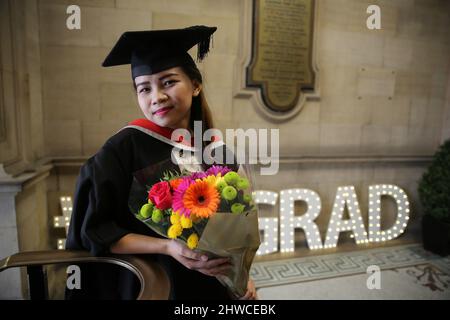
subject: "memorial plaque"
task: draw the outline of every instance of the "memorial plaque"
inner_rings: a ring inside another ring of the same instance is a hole
[[[302,92],[313,91],[315,76],[312,64],[313,29],[314,23],[314,0],[253,0],[252,59],[246,71],[246,86],[260,88],[263,101],[266,107],[275,112],[288,112],[296,106]]]
[[[4,108],[4,97],[3,92],[4,88],[0,87],[0,142],[2,142],[6,141],[6,114]],[[2,86],[2,75],[3,71],[4,70],[0,69],[0,86]],[[2,58],[1,53],[1,44],[0,47],[0,63]]]

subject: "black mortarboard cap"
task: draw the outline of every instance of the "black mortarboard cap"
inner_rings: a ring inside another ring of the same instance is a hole
[[[187,51],[195,45],[198,45],[197,54],[197,60],[200,61],[205,57],[209,50],[211,36],[216,31],[217,27],[197,26],[194,26],[182,29],[157,30],[145,31],[131,31],[123,33],[111,51],[103,62],[102,66],[106,67],[127,64],[131,64],[132,76],[133,79],[141,75],[150,75],[177,66],[195,64],[192,58]]]

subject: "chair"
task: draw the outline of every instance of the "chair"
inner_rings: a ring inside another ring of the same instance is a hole
[[[166,273],[156,262],[152,262],[145,260],[137,255],[113,255],[106,257],[93,257],[88,251],[65,250],[52,250],[48,251],[40,251],[20,252],[10,256],[0,261],[0,272],[10,268],[19,267],[27,267],[27,271],[29,278],[30,300],[40,300],[48,298],[47,279],[42,265],[70,263],[108,263],[117,265],[125,268],[134,273],[139,280],[141,287],[137,300],[168,300],[170,288],[169,280]]]

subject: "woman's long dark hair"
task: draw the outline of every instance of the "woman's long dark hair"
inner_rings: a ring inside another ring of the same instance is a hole
[[[203,132],[213,127],[212,115],[207,102],[204,94],[204,90],[202,89],[197,97],[193,97],[192,101],[190,119],[190,127],[193,131],[194,127],[194,121],[202,121],[202,130]],[[201,85],[203,82],[201,73],[195,65],[182,65],[181,68],[191,80],[196,82]]]

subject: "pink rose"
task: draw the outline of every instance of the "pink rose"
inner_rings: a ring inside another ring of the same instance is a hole
[[[170,186],[168,182],[167,181],[162,181],[153,185],[149,192],[149,193],[148,197],[151,201],[157,208],[162,210],[170,208],[172,205],[172,196],[170,192]]]

